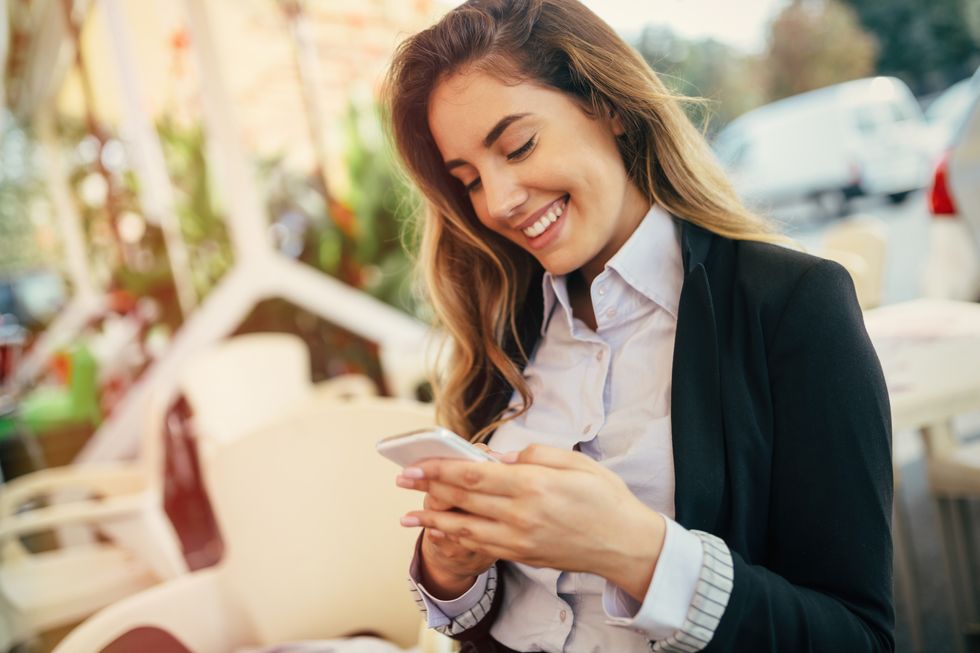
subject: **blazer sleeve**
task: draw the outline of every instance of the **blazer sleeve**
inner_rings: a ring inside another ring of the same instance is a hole
[[[733,550],[734,580],[729,603],[706,651],[864,652],[893,650],[891,506],[893,493],[890,412],[884,377],[876,354],[865,329],[850,277],[839,264],[820,260],[802,274],[777,321],[768,350],[773,418],[771,485],[765,566],[750,564]]]

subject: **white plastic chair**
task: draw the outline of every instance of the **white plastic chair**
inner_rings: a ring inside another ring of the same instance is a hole
[[[395,487],[396,467],[375,452],[374,442],[385,435],[434,423],[433,407],[404,399],[369,398],[343,402],[307,402],[285,419],[223,445],[218,455],[204,461],[207,487],[226,546],[224,557],[218,564],[142,592],[96,614],[63,639],[54,653],[89,653],[99,651],[136,627],[162,628],[194,653],[227,653],[243,646],[268,646],[288,641],[331,638],[359,631],[372,631],[403,647],[414,644],[419,634],[420,615],[406,588],[406,571],[417,532],[399,526],[398,516],[420,505],[418,494]],[[430,633],[423,650],[449,650],[448,642]]]
[[[9,643],[24,641],[47,630],[74,623],[109,604],[164,580],[188,572],[177,535],[163,509],[161,437],[164,416],[163,401],[157,401],[146,421],[143,438],[144,452],[138,462],[116,462],[46,469],[13,479],[0,487],[0,603],[6,613],[0,617],[0,629],[6,629]],[[20,538],[64,527],[82,528],[84,541],[36,553],[24,546]],[[40,500],[47,506],[24,509]]]
[[[854,217],[827,229],[823,242],[826,257],[841,263],[852,274],[859,303],[862,309],[868,309],[880,305],[883,291],[887,250],[887,232],[884,225],[879,219],[868,216]]]
[[[980,554],[976,540],[976,526],[972,504],[980,500],[980,442],[959,442],[949,421],[932,425],[924,430],[929,490],[939,515],[945,565],[951,581],[952,597],[955,631],[954,650],[958,652],[970,650],[969,643],[980,636],[980,575],[977,571],[980,566]]]
[[[316,400],[330,401],[378,394],[378,389],[372,380],[360,375],[345,375],[316,384],[311,383],[309,351],[302,339],[292,334],[268,332],[239,335],[217,343],[197,356],[181,370],[178,380],[179,388],[193,410],[193,420],[199,448],[205,456],[213,449],[233,441],[241,435],[268,425],[284,414],[305,402]]]

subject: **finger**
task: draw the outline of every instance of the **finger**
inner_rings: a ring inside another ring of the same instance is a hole
[[[474,542],[478,544],[489,543],[499,544],[507,541],[508,528],[498,522],[466,513],[434,511],[414,511],[406,514],[402,519],[402,524],[406,526],[414,525],[429,529],[436,529],[443,532],[449,538],[455,537],[460,543],[465,540]]]
[[[475,443],[475,446],[485,452],[497,459],[503,462],[515,462],[515,460],[511,460],[512,457],[516,459],[516,454],[512,455],[511,453],[505,453],[492,450],[489,446],[483,443]]]
[[[427,510],[447,511],[452,509],[453,505],[434,497],[430,494],[426,494],[423,500],[423,508]]]
[[[414,478],[431,481],[439,481],[485,494],[501,496],[516,496],[520,491],[522,471],[516,466],[485,462],[477,462],[448,459],[431,459],[419,463],[411,468],[411,473]]]
[[[438,481],[430,481],[427,497],[432,499],[430,504],[422,503],[426,509],[445,510],[456,508],[472,514],[500,520],[513,510],[513,498],[485,494]]]
[[[533,444],[518,453],[516,462],[523,464],[530,464],[559,469],[575,469],[584,471],[594,469],[598,464],[587,456],[579,452],[566,450],[543,445]]]

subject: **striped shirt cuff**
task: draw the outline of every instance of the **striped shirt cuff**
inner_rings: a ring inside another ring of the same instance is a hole
[[[448,636],[455,636],[476,626],[488,613],[493,602],[497,586],[497,567],[495,563],[487,571],[486,590],[476,605],[463,613],[453,617],[443,616],[442,619],[434,620],[429,612],[429,608],[420,588],[413,578],[409,577],[409,586],[415,601],[421,612],[429,617],[428,624],[436,631]]]
[[[650,643],[650,650],[654,652],[691,653],[704,649],[712,639],[729,600],[732,591],[734,574],[731,554],[724,541],[713,535],[700,531],[690,531],[700,539],[703,546],[703,562],[694,596],[683,625],[679,630],[668,638]]]

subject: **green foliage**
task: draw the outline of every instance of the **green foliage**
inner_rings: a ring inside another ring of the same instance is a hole
[[[233,263],[233,253],[223,216],[218,209],[206,157],[205,137],[200,124],[182,128],[166,117],[157,127],[161,141],[175,199],[175,208],[191,262],[191,272],[196,295],[200,298],[205,297]]]
[[[771,26],[769,44],[765,59],[765,68],[767,75],[767,96],[771,101],[841,82],[866,77],[873,74],[877,46],[873,37],[863,31],[853,10],[835,0],[795,0],[776,17]]]
[[[356,260],[364,267],[363,290],[394,306],[414,315],[422,315],[412,291],[412,262],[406,247],[413,218],[420,204],[414,191],[399,174],[394,155],[383,134],[379,107],[375,105],[360,110],[352,104],[348,109],[344,125],[346,147],[345,158],[350,180],[350,190],[343,200],[353,213],[356,223]]]
[[[938,91],[960,79],[970,76],[980,64],[980,2],[974,0],[842,0],[855,9],[864,28],[875,35],[881,47],[876,70],[881,74],[893,75],[903,79],[918,95]]]
[[[735,117],[763,103],[764,90],[758,80],[758,65],[755,59],[741,54],[733,48],[712,39],[686,40],[662,26],[647,26],[634,46],[672,92],[689,97],[700,97],[708,101],[704,104],[693,102],[684,104],[689,116],[697,126],[710,133],[716,132]]]
[[[37,267],[44,263],[36,238],[35,229],[31,219],[31,204],[38,196],[42,189],[35,157],[34,144],[29,132],[16,123],[11,115],[0,114],[0,207],[0,276]]]

